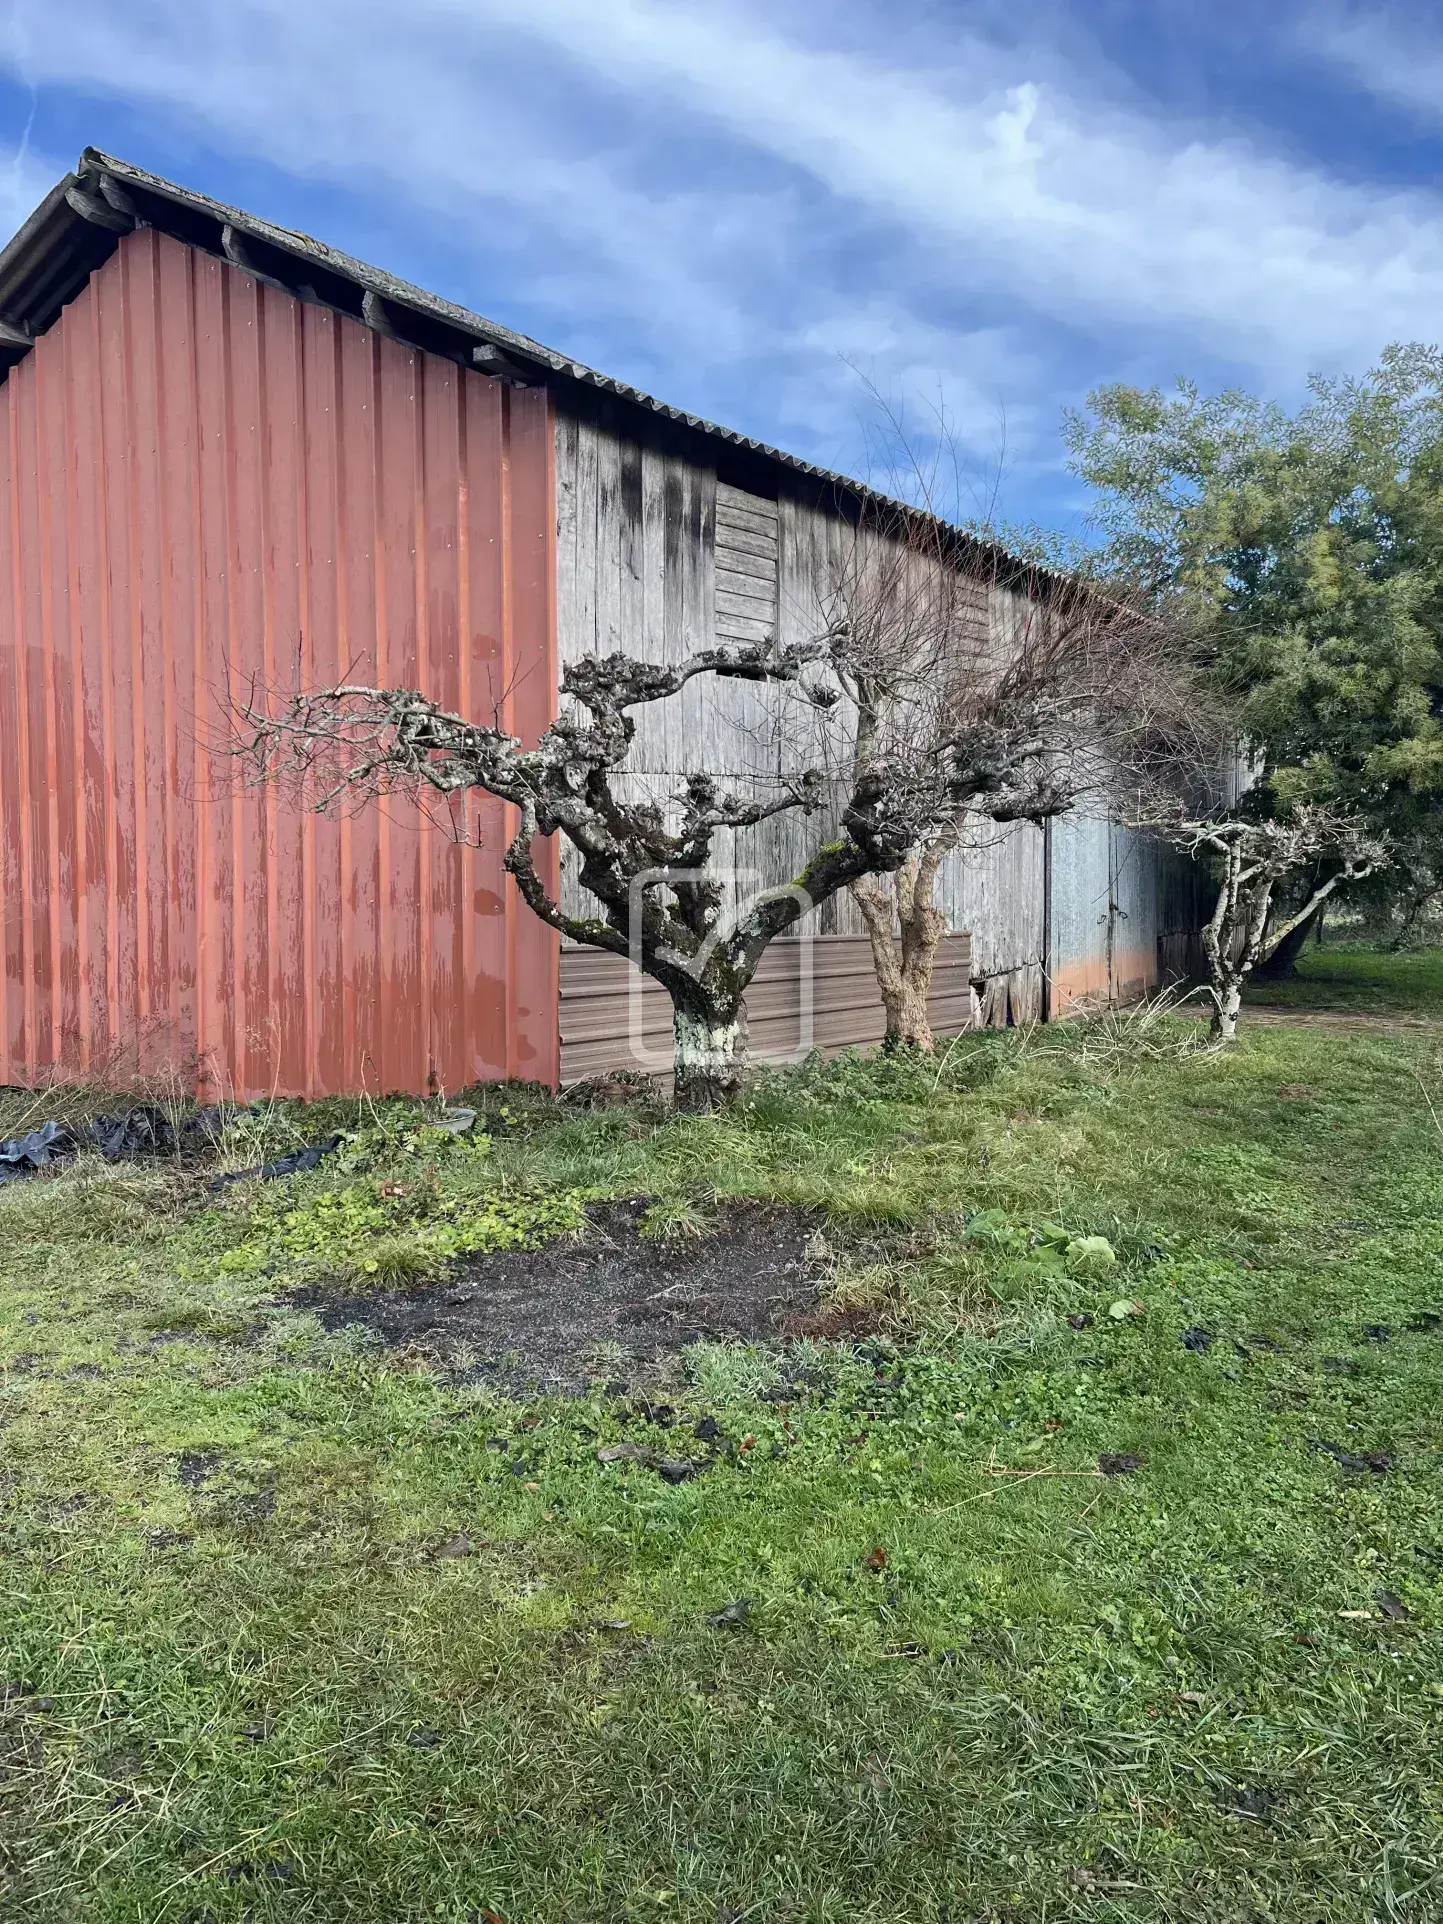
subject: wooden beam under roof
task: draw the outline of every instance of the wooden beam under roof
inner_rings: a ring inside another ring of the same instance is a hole
[[[99,195],[93,194],[78,181],[66,189],[65,199],[70,208],[88,223],[122,234],[131,232],[135,225],[135,218],[120,211]]]

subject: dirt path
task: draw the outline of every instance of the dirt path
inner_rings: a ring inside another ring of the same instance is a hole
[[[1417,1014],[1377,1014],[1362,1010],[1307,1008],[1278,1004],[1244,1003],[1239,1026],[1302,1027],[1343,1034],[1378,1035],[1443,1035],[1443,1019]],[[1206,1019],[1206,1011],[1189,1009],[1187,1013],[1196,1014],[1199,1019]]]

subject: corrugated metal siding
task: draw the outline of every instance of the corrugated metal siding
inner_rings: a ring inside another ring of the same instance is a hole
[[[499,861],[508,825],[498,804],[481,810],[482,849],[464,847],[400,800],[327,821],[269,794],[239,793],[224,749],[228,707],[254,680],[277,688],[352,677],[419,686],[462,712],[489,713],[494,698],[528,738],[547,725],[554,702],[551,422],[546,401],[406,348],[154,232],[131,234],[5,384],[0,464],[0,728],[0,872],[4,925],[0,1076],[161,1074],[248,1094],[451,1087],[491,1074],[555,1078],[557,941],[518,902]]]
[[[1108,998],[1111,980],[1110,959],[1113,937],[1110,905],[1112,898],[1112,828],[1106,817],[1076,815],[1057,818],[1051,828],[1051,926],[1050,930],[1051,1012],[1063,1016],[1071,1006]]]
[[[1204,866],[1167,849],[1154,846],[1153,861],[1156,877],[1158,982],[1167,983],[1196,978],[1203,974],[1206,966],[1200,934],[1215,905],[1217,890]]]
[[[1052,824],[1052,905],[1050,937],[1052,1012],[1057,1015],[1103,1001],[1132,1002],[1165,983],[1196,975],[1202,964],[1199,930],[1211,907],[1206,872],[1154,840],[1105,817],[1063,817]]]
[[[1112,870],[1111,900],[1113,917],[1109,983],[1109,998],[1122,1004],[1136,1001],[1157,984],[1159,972],[1158,926],[1158,848],[1151,839],[1113,821],[1110,842]]]
[[[882,1042],[886,1025],[866,937],[822,936],[811,939],[784,937],[768,946],[746,998],[748,1043],[752,1059],[774,1063],[798,1059],[814,1047],[830,1055],[848,1046],[872,1046]],[[624,1069],[669,1075],[672,1057],[671,1006],[664,990],[619,956],[568,944],[560,952],[561,1076],[564,1083]],[[952,1036],[975,1024],[978,1009],[970,988],[971,944],[966,934],[945,937],[935,970],[928,1010],[935,1033]]]

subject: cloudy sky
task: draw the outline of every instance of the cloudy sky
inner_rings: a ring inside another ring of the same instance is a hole
[[[1243,0],[747,0],[405,0],[11,0],[0,18],[0,220],[9,231],[88,142],[385,266],[676,403],[825,463],[878,478],[874,392],[924,427],[941,401],[964,461],[962,508],[1076,528],[1083,503],[1059,450],[1059,411],[1101,380],[1239,382],[1289,399],[1311,369],[1362,369],[1387,341],[1443,334],[1443,32],[1423,7]]]

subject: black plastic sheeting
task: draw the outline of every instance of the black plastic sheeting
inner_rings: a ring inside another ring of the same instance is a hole
[[[87,1139],[107,1161],[114,1162],[151,1153],[172,1154],[197,1142],[209,1145],[218,1142],[228,1124],[250,1111],[221,1104],[203,1108],[182,1119],[178,1132],[168,1114],[152,1105],[142,1105],[118,1116],[98,1114],[87,1124]]]
[[[210,1186],[214,1190],[219,1190],[233,1183],[254,1178],[268,1180],[316,1168],[324,1157],[334,1153],[344,1139],[341,1135],[335,1134],[303,1149],[255,1168],[225,1174],[214,1179]]]
[[[51,1121],[27,1135],[0,1142],[0,1184],[32,1175],[56,1161],[75,1153],[79,1144],[74,1132],[66,1125]]]
[[[205,1106],[175,1123],[165,1111],[153,1105],[140,1105],[118,1115],[97,1114],[79,1128],[52,1119],[28,1134],[0,1142],[0,1184],[27,1178],[92,1146],[111,1164],[152,1155],[173,1155],[183,1150],[215,1144],[235,1118],[251,1112],[243,1108],[225,1105]],[[211,1186],[218,1189],[231,1182],[253,1178],[271,1179],[314,1168],[343,1142],[338,1134],[271,1162],[219,1178]]]

